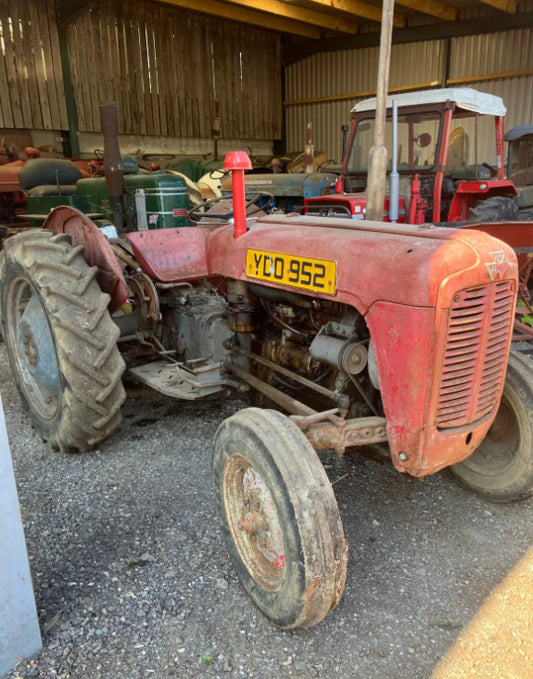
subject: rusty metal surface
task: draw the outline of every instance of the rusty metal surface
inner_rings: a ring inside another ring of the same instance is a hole
[[[263,357],[253,353],[237,345],[232,345],[231,350],[242,355],[255,362],[265,366],[289,378],[331,400],[340,407],[346,409],[349,404],[349,398],[347,395],[332,391],[314,382]]]
[[[387,438],[385,418],[377,417],[366,417],[349,420],[339,420],[335,423],[326,421],[312,424],[304,430],[306,436],[315,449],[333,449],[338,456],[343,455],[347,447],[351,447],[386,442]],[[295,423],[299,424],[297,418]]]
[[[112,297],[109,305],[110,313],[116,310],[124,303],[128,296],[128,289],[121,268],[113,251],[107,239],[91,219],[79,211],[69,206],[59,206],[52,210],[44,222],[42,228],[50,230],[56,233],[63,233],[69,236],[74,247],[79,246],[84,248],[83,255],[89,266],[96,266],[98,270],[97,279],[101,289]]]
[[[377,417],[370,417],[346,420],[336,415],[338,408],[319,413],[304,404],[247,372],[229,361],[224,361],[224,367],[286,410],[294,415],[293,420],[302,430],[315,449],[332,448],[337,455],[342,455],[347,447],[383,442],[387,441],[386,424],[385,418]]]
[[[527,325],[516,319],[514,323],[512,342],[521,341],[529,341],[533,340],[533,328]]]
[[[127,278],[137,303],[137,308],[142,319],[157,321],[160,319],[160,311],[159,296],[153,282],[144,272],[140,271]]]
[[[460,224],[461,228],[469,230],[480,230],[494,237],[504,241],[514,249],[519,248],[526,248],[533,252],[533,222],[525,221],[516,221],[518,222],[505,221],[501,222],[487,222],[467,224]]]
[[[223,361],[224,368],[234,374],[268,398],[292,414],[307,415],[315,415],[316,411],[274,387],[254,376],[228,360]]]

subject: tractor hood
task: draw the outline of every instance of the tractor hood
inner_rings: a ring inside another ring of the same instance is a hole
[[[241,237],[234,240],[232,228],[221,228],[211,233],[207,240],[207,268],[210,273],[314,295],[354,305],[361,313],[366,313],[373,304],[382,300],[407,306],[448,308],[452,291],[497,279],[517,277],[515,253],[504,243],[481,232],[439,228],[432,225],[404,226],[367,221],[355,223],[348,219],[325,220],[321,218],[277,216],[260,219]],[[308,270],[312,276],[316,266],[328,268],[328,276],[336,279],[326,293],[312,283],[304,287],[308,277],[297,279],[296,270],[304,260],[309,261]],[[299,264],[291,264],[291,255]],[[452,278],[455,284],[445,286]]]

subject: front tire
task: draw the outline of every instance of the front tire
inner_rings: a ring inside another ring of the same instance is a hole
[[[110,437],[120,422],[120,407],[126,396],[120,379],[125,365],[116,344],[119,333],[108,312],[109,295],[102,293],[96,280],[97,268],[88,266],[82,255],[83,247],[72,248],[68,236],[43,230],[29,230],[6,241],[2,255],[0,294],[1,320],[9,363],[20,395],[34,425],[53,448],[66,452],[80,452],[97,446]]]
[[[476,451],[465,460],[451,467],[452,472],[462,485],[472,490],[482,498],[495,502],[507,502],[523,499],[533,494],[533,364],[525,355],[511,349],[502,399],[495,420],[485,438]]]
[[[248,408],[227,419],[220,425],[215,438],[212,468],[218,511],[223,523],[229,550],[242,585],[254,603],[272,623],[283,629],[306,628],[318,623],[337,605],[343,593],[346,575],[347,549],[337,505],[329,480],[314,450],[300,429],[284,415],[276,411]]]

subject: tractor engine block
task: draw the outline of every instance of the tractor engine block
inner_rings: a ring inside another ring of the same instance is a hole
[[[190,289],[182,288],[176,293],[165,300],[166,311],[164,312],[161,341],[164,346],[176,351],[176,358],[180,361],[187,362],[204,359],[209,362],[216,363],[220,361],[227,352],[224,346],[224,342],[232,337],[233,333],[229,326],[227,315],[227,306],[224,298],[217,293],[213,286],[201,285]]]
[[[304,398],[318,405],[320,386],[336,394],[343,394],[344,410],[354,415],[381,413],[381,400],[376,380],[371,378],[373,354],[369,351],[371,347],[368,330],[360,314],[348,305],[256,284],[248,284],[241,281],[228,281],[229,325],[236,333],[239,346],[250,352],[248,370],[261,379],[296,398]],[[291,377],[291,373],[304,377],[317,385],[317,394],[308,388],[305,392]],[[267,361],[286,370],[282,374],[267,365]],[[326,403],[323,407],[332,407]]]

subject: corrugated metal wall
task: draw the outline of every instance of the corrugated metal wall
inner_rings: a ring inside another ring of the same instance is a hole
[[[510,129],[516,125],[533,121],[533,29],[498,33],[453,39],[451,43],[449,80],[451,85],[460,84],[463,78],[481,76],[479,80],[469,81],[468,86],[501,96],[507,107],[506,128]],[[503,78],[486,78],[499,73],[508,73],[519,72],[529,70],[532,74]]]
[[[312,122],[315,149],[326,152],[327,157],[339,161],[341,154],[341,125],[349,122],[350,110],[356,101],[373,95],[376,86],[378,47],[318,54],[286,68],[285,110],[288,151],[303,150],[307,122]],[[502,96],[508,110],[506,128],[533,121],[533,30],[525,29],[484,35],[455,38],[450,41],[450,57],[448,86],[466,86]],[[444,70],[445,40],[394,45],[392,49],[389,89],[418,89],[441,85]],[[508,75],[529,70],[529,75]]]

